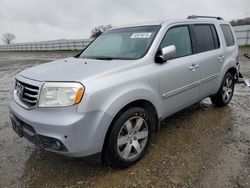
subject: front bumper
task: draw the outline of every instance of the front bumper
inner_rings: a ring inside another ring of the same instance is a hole
[[[104,112],[99,110],[85,113],[77,113],[77,105],[69,107],[63,108],[36,108],[28,110],[22,107],[13,101],[10,105],[11,114],[20,121],[28,125],[34,130],[33,135],[35,139],[41,136],[55,139],[62,143],[65,148],[59,151],[43,146],[45,145],[38,142],[42,141],[33,141],[36,145],[44,147],[44,149],[68,156],[75,157],[84,157],[96,154],[101,152],[106,134],[109,126],[112,120],[111,116]],[[28,140],[32,141],[28,137],[24,135]]]

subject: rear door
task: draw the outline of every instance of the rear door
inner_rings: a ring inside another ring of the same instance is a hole
[[[238,50],[238,46],[234,44],[236,43],[232,30],[231,26],[228,24],[220,24],[220,27],[222,31],[224,37],[225,45],[224,50],[224,54],[225,60],[224,58],[224,63],[232,62],[233,60],[233,64],[236,64],[237,62],[238,56],[239,54]]]
[[[195,24],[191,26],[191,33],[194,39],[195,45],[194,43],[195,49],[194,47],[195,58],[200,67],[200,99],[204,98],[208,96],[217,92],[217,88],[218,84],[219,76],[220,71],[223,64],[224,59],[223,50],[220,46],[220,43],[215,25],[211,24]]]
[[[159,71],[160,91],[162,96],[165,109],[165,114],[169,115],[179,110],[196,102],[199,100],[199,68],[196,59],[193,54],[192,44],[188,25],[182,25],[178,26],[175,26],[169,29],[166,33],[161,43],[160,48],[163,48],[171,45],[175,45],[176,49],[176,58],[169,60],[163,64],[159,65]]]

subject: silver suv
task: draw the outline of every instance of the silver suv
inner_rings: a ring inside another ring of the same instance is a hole
[[[89,45],[77,56],[40,65],[23,71],[17,75],[14,93],[14,100],[10,105],[11,111],[10,115],[14,131],[21,137],[25,137],[39,147],[56,153],[74,157],[84,157],[89,160],[98,162],[103,161],[115,167],[123,168],[132,165],[144,156],[149,144],[152,131],[159,130],[160,121],[168,116],[209,96],[216,106],[224,106],[229,103],[233,95],[235,83],[238,77],[239,64],[238,59],[238,48],[235,36],[229,23],[218,17],[206,17],[192,16],[182,20],[171,20],[111,29],[100,36]]]

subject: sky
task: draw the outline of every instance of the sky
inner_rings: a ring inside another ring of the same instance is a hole
[[[161,20],[185,18],[189,15],[205,15],[220,16],[227,20],[230,20],[239,18],[250,17],[250,0],[165,0],[0,0],[0,39],[2,39],[2,34],[8,32],[16,35],[15,43],[22,42],[29,42],[62,39],[84,39],[89,38],[91,29],[98,25],[107,24],[114,26],[119,26],[129,24],[139,23],[157,20]],[[0,40],[0,44],[3,44],[2,40]]]

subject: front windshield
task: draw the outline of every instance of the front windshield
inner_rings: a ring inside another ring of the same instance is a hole
[[[110,30],[103,34],[90,44],[82,53],[80,57],[84,58],[95,59],[138,59],[144,56],[147,52],[160,27],[158,24],[153,26],[145,26],[126,28]]]

